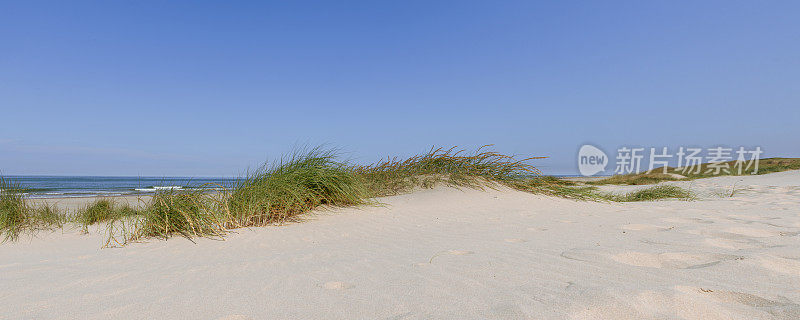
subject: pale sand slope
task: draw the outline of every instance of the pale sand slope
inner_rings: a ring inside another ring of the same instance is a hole
[[[152,197],[146,195],[140,196],[135,196],[129,195],[127,196],[95,197],[82,197],[60,198],[32,199],[31,201],[34,206],[44,204],[56,206],[62,210],[64,210],[68,213],[72,213],[85,207],[98,199],[112,199],[115,203],[123,205],[128,205],[132,207],[140,207],[145,205]]]
[[[99,249],[103,236],[59,232],[0,246],[0,318],[113,318],[222,319],[326,318],[350,319],[507,318],[596,319],[600,318],[717,319],[800,319],[800,171],[790,172],[745,178],[737,185],[747,189],[730,198],[708,198],[694,202],[672,201],[626,204],[579,202],[506,190],[477,191],[442,188],[381,199],[387,206],[341,209],[319,213],[306,223],[240,230],[225,241],[198,239],[196,245],[180,237],[167,241],[155,240],[118,249]],[[698,190],[721,188],[726,182],[693,181]]]

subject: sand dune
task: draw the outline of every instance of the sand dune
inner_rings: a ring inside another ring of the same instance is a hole
[[[320,210],[306,218],[310,221],[270,227],[238,230],[224,241],[200,239],[155,240],[114,249],[100,249],[103,239],[100,229],[83,236],[77,230],[53,233],[0,245],[0,318],[64,318],[273,319],[277,318],[398,319],[456,318],[539,319],[657,318],[664,319],[800,319],[800,170],[759,176],[714,178],[679,183],[703,195],[701,200],[634,203],[579,202],[506,190],[463,190],[440,188],[380,199],[384,206]],[[732,198],[726,195],[735,181],[737,190]],[[620,192],[636,187],[607,187]]]

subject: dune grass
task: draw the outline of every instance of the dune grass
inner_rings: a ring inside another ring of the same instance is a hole
[[[383,196],[409,192],[415,188],[429,188],[439,184],[454,186],[479,187],[488,182],[512,185],[532,175],[541,175],[540,171],[526,162],[530,160],[541,159],[545,157],[533,157],[521,159],[491,151],[484,151],[488,146],[483,146],[473,153],[469,153],[464,150],[433,148],[425,154],[414,156],[404,160],[393,158],[381,161],[373,165],[356,167],[355,172],[364,183],[373,196]]]
[[[16,240],[24,225],[29,210],[26,203],[24,196],[18,186],[7,180],[0,178],[0,230],[4,235],[6,240]]]
[[[604,200],[602,196],[597,191],[597,187],[591,186],[583,186],[571,181],[551,176],[537,176],[520,180],[512,183],[510,187],[523,191],[548,195],[558,197],[579,200]]]
[[[603,195],[603,197],[611,201],[620,202],[654,201],[657,200],[670,199],[689,200],[694,199],[694,194],[690,191],[680,187],[672,185],[659,185],[639,190],[620,195],[610,194]]]
[[[115,203],[113,199],[101,198],[89,204],[75,213],[73,219],[85,228],[90,225],[100,222],[104,222],[124,217],[136,215],[141,213],[140,211],[126,204],[122,205]]]
[[[689,200],[694,199],[694,195],[691,191],[677,186],[667,185],[660,185],[651,187],[620,195],[616,194],[600,192],[596,186],[588,186],[579,184],[575,182],[550,176],[541,176],[519,182],[515,188],[534,193],[540,193],[558,197],[578,200],[599,201],[626,202],[651,201],[670,199]]]
[[[622,175],[616,175],[603,179],[586,182],[586,184],[595,185],[615,184],[618,185],[640,185],[653,184],[666,181],[689,180],[722,176],[751,175],[755,164],[750,161],[743,162],[729,161],[717,165],[728,168],[728,171],[722,171],[718,172],[708,163],[704,163],[694,168],[684,167],[680,168],[670,167],[660,167],[648,172],[634,173]],[[763,174],[800,169],[800,158],[768,158],[759,160],[757,175]]]
[[[653,190],[622,196],[610,196],[599,193],[596,188],[553,177],[544,176],[528,162],[539,157],[521,159],[487,150],[483,147],[472,153],[455,149],[432,148],[429,152],[402,160],[391,158],[366,166],[353,165],[339,160],[335,151],[316,148],[295,153],[250,172],[230,186],[217,193],[208,193],[196,188],[185,190],[158,190],[147,203],[137,208],[117,204],[109,199],[100,199],[77,211],[71,220],[85,227],[97,223],[104,223],[108,234],[107,246],[121,245],[147,238],[167,238],[178,235],[191,239],[195,237],[223,237],[230,229],[259,226],[297,220],[299,216],[321,206],[349,206],[377,203],[373,198],[411,192],[418,188],[431,188],[437,185],[477,188],[503,186],[527,192],[580,200],[611,201],[645,201],[681,195],[674,190]],[[0,231],[15,240],[21,230],[32,230],[65,222],[64,214],[55,213],[54,208],[31,208],[17,189],[8,186],[0,199]]]
[[[589,185],[604,185],[608,184],[621,185],[647,185],[667,181],[678,181],[688,179],[682,175],[672,175],[659,172],[651,172],[649,173],[642,173],[619,175],[615,175],[604,179],[584,182]]]
[[[196,190],[192,191],[185,191],[167,190],[155,194],[148,205],[134,221],[133,228],[127,240],[133,240],[151,237],[162,238],[166,239],[175,234],[181,235],[188,238],[199,236],[223,236],[225,228],[223,212],[217,208],[214,198]],[[112,221],[121,220],[119,218]]]
[[[223,205],[228,216],[226,227],[259,226],[277,222],[282,222],[322,205],[335,206],[348,206],[366,203],[373,194],[354,168],[343,162],[337,161],[335,152],[317,148],[305,153],[297,152],[272,166],[263,166],[243,179],[235,186]]]
[[[149,237],[166,238],[177,234],[187,237],[204,236],[222,237],[229,229],[265,225],[295,220],[299,216],[320,206],[349,206],[373,203],[372,198],[409,192],[416,188],[430,188],[438,184],[454,186],[480,187],[492,184],[501,184],[519,188],[517,183],[529,175],[540,173],[534,167],[526,163],[527,159],[516,160],[512,157],[479,149],[471,155],[462,150],[448,149],[432,149],[427,153],[404,160],[390,159],[366,166],[355,166],[339,160],[335,151],[316,148],[303,152],[296,152],[271,165],[265,165],[243,177],[231,189],[212,195],[199,192],[173,191],[169,190],[156,193],[150,204],[134,220],[128,219],[111,220],[127,224],[125,228],[109,228],[123,231],[127,236],[111,235],[115,243],[123,243]],[[527,190],[534,190],[528,185]]]
[[[62,227],[66,220],[65,216],[60,213],[55,206],[32,206],[26,199],[22,189],[16,184],[0,176],[0,233],[3,237],[3,241],[16,241],[23,232],[32,232]]]

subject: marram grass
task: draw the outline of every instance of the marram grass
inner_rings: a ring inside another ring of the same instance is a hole
[[[680,187],[672,185],[659,185],[635,191],[620,195],[612,194],[604,196],[606,199],[617,202],[656,201],[654,200],[672,199],[689,200],[694,199],[694,194],[690,191]]]
[[[169,190],[154,195],[149,204],[139,216],[134,225],[134,229],[129,239],[137,239],[150,237],[165,238],[178,234],[188,238],[196,236],[207,236],[214,235],[221,236],[224,232],[224,219],[222,215],[222,211],[217,208],[213,197],[204,194],[200,191],[186,191],[182,192]]]
[[[53,207],[32,207],[26,201],[19,188],[7,181],[0,179],[0,232],[8,239],[15,240],[23,232],[59,227],[68,220],[84,227],[99,223],[105,224],[107,235],[106,246],[118,246],[148,238],[167,238],[178,235],[191,239],[195,237],[209,237],[222,238],[231,229],[266,225],[296,220],[301,215],[321,206],[349,206],[376,203],[373,198],[411,192],[417,188],[429,188],[439,185],[476,188],[504,186],[527,192],[580,200],[603,201],[647,201],[666,198],[688,199],[691,195],[676,187],[658,187],[624,195],[599,194],[596,187],[581,185],[566,180],[545,176],[528,162],[539,157],[520,159],[487,150],[483,147],[471,153],[453,148],[447,149],[432,149],[426,153],[403,160],[391,158],[366,166],[353,165],[339,160],[335,151],[316,148],[303,152],[296,152],[271,164],[266,164],[219,192],[209,194],[198,189],[180,190],[160,190],[146,203],[135,208],[125,205],[119,205],[108,199],[99,199],[68,218]]]
[[[366,203],[371,193],[361,176],[350,166],[336,160],[335,153],[317,148],[305,153],[295,153],[272,166],[264,166],[249,175],[235,186],[223,206],[228,216],[226,227],[258,226],[277,222],[284,222],[321,205],[336,206],[348,206]]]
[[[464,150],[433,148],[425,154],[414,156],[404,160],[390,158],[372,165],[355,167],[355,171],[370,192],[372,196],[382,196],[408,192],[417,187],[428,188],[438,184],[446,184],[452,186],[463,186],[478,187],[487,182],[491,182],[512,185],[531,176],[540,176],[542,172],[526,162],[535,159],[541,159],[545,157],[534,157],[523,159],[516,159],[512,156],[484,150],[487,146],[483,146],[473,153],[469,154]]]
[[[222,237],[228,229],[266,225],[295,220],[300,215],[321,206],[350,206],[371,203],[374,197],[410,192],[415,188],[429,188],[439,184],[457,186],[478,187],[493,183],[517,187],[517,182],[533,175],[540,174],[536,168],[526,163],[528,159],[516,160],[510,156],[479,150],[471,154],[451,149],[432,149],[427,153],[404,160],[388,159],[369,166],[355,166],[338,160],[334,151],[317,148],[304,152],[297,152],[270,165],[265,165],[247,175],[228,190],[212,195],[197,192],[165,191],[156,194],[147,208],[133,221],[125,218],[126,228],[109,228],[115,230],[123,230],[127,236],[110,235],[114,243],[123,243],[149,237],[166,238],[177,234],[187,237],[203,236]]]
[[[138,209],[134,208],[127,204],[121,204],[117,203],[112,199],[100,198],[77,211],[72,218],[85,229],[90,225],[100,222],[105,222],[125,217],[137,215],[141,213]]]
[[[41,230],[48,230],[62,227],[66,220],[65,216],[58,212],[57,207],[44,205],[38,206],[33,206],[27,201],[21,188],[16,184],[0,176],[0,233],[3,237],[3,241],[14,241],[18,239],[20,235],[26,232],[33,232]]]

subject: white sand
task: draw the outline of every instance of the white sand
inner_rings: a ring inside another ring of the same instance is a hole
[[[101,199],[112,199],[115,203],[137,207],[143,206],[150,200],[151,196],[143,195],[139,196],[130,195],[126,196],[94,197],[80,197],[35,199],[31,200],[34,206],[43,204],[54,205],[63,210],[70,213],[83,208],[92,202]]]
[[[305,223],[240,230],[223,241],[200,239],[195,244],[180,237],[167,241],[155,240],[118,249],[101,249],[102,234],[79,235],[77,231],[59,232],[0,246],[0,318],[58,318],[105,319],[109,318],[228,319],[323,318],[350,319],[509,318],[596,319],[600,318],[717,319],[799,319],[800,311],[800,170],[761,176],[682,182],[705,196],[702,200],[614,204],[570,201],[507,190],[478,191],[443,188],[383,199],[384,207],[347,208],[317,213]],[[733,180],[742,179],[733,198],[714,196],[729,188]]]

